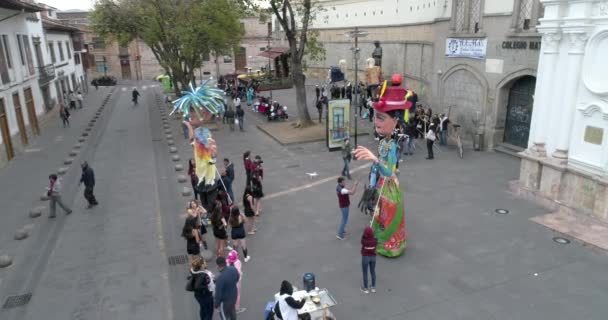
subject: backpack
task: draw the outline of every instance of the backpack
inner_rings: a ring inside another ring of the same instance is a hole
[[[191,274],[188,279],[185,289],[186,291],[206,294],[210,294],[209,285],[211,281],[209,275],[205,272],[195,274]]]

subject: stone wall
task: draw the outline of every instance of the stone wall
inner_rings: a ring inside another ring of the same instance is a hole
[[[486,59],[450,58],[445,56],[446,37],[459,37],[450,33],[450,19],[438,19],[431,23],[399,26],[373,27],[365,28],[369,35],[359,39],[360,56],[358,67],[361,71],[360,78],[364,77],[365,61],[370,56],[374,48],[373,41],[380,40],[383,50],[383,72],[386,80],[394,73],[404,73],[405,86],[414,90],[418,93],[420,103],[430,106],[436,112],[446,112],[452,107],[450,116],[453,121],[463,125],[464,134],[463,138],[469,145],[473,138],[473,134],[478,132],[484,134],[483,148],[491,149],[503,142],[509,90],[516,80],[526,75],[535,76],[539,52],[537,47],[528,46],[524,49],[511,49],[503,48],[503,42],[522,41],[527,43],[540,41],[539,35],[534,33],[526,35],[510,33],[511,14],[484,15],[482,29],[476,37],[487,39]],[[339,60],[343,59],[347,61],[348,75],[352,75],[354,67],[352,49],[354,42],[345,37],[344,33],[352,29],[320,29],[319,40],[323,43],[326,50],[326,60],[312,63],[306,75],[310,80],[317,82],[325,80],[330,66],[337,66]]]

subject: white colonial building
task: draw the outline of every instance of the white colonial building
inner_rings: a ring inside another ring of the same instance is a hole
[[[40,122],[54,105],[51,96],[52,90],[49,86],[49,81],[55,77],[53,66],[49,62],[45,43],[45,39],[39,12],[43,8],[32,4],[14,0],[0,2],[0,35],[1,39],[0,54],[0,128],[2,135],[2,152],[0,152],[0,163],[4,163],[12,158],[29,143],[31,136],[40,134]],[[45,99],[45,95],[50,98]]]
[[[522,157],[519,191],[535,197],[550,206],[562,209],[574,209],[608,220],[608,81],[606,77],[608,73],[608,1],[586,0],[541,0],[545,6],[545,14],[538,29],[542,36],[542,45],[534,105],[531,132],[527,150],[521,153]]]
[[[84,69],[82,63],[82,54],[81,50],[75,50],[74,39],[78,39],[82,37],[82,31],[75,27],[65,24],[57,19],[57,9],[46,5],[42,5],[47,9],[42,14],[42,22],[46,37],[46,43],[50,61],[54,66],[56,75],[55,84],[58,101],[66,104],[65,97],[71,91],[85,93],[87,86]]]
[[[1,0],[0,5],[0,159],[0,166],[5,164],[26,148],[33,136],[41,135],[41,123],[57,116],[57,105],[61,98],[60,91],[57,87],[55,64],[62,68],[61,62],[54,63],[47,44],[47,36],[40,13],[49,9],[30,1],[10,0]],[[66,75],[76,77],[83,75],[72,68]],[[54,41],[62,41],[65,50],[65,41],[70,39],[62,35]],[[73,55],[73,44],[69,41],[70,52],[64,51],[64,55]]]

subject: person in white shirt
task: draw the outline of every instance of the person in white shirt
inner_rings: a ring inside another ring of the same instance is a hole
[[[279,293],[279,297],[275,305],[274,311],[277,318],[283,320],[298,320],[298,314],[297,310],[302,308],[306,301],[305,296],[301,301],[296,300],[292,297],[293,291],[293,287],[287,280],[283,280],[281,284],[281,288]]]
[[[81,92],[79,90],[76,96],[77,99],[79,104],[79,108],[82,109],[83,107],[83,96]]]
[[[50,211],[49,218],[56,218],[56,205],[58,204],[66,212],[66,216],[72,213],[72,210],[66,205],[62,201],[60,191],[61,193],[61,182],[58,178],[56,174],[50,174],[49,177],[49,187],[47,187],[47,194],[49,198],[50,207]]]
[[[435,128],[435,124],[431,123],[429,127],[429,129],[426,135],[427,147],[427,149],[428,155],[426,159],[434,159],[433,149],[433,145],[436,139]]]

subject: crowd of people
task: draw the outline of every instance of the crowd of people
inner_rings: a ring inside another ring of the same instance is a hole
[[[194,160],[190,159],[188,172],[194,192],[194,198],[188,202],[181,235],[186,241],[186,249],[191,266],[189,282],[186,290],[194,292],[195,297],[200,306],[200,319],[212,319],[214,308],[219,308],[222,319],[236,319],[236,314],[246,311],[240,305],[240,290],[243,273],[240,256],[245,263],[251,260],[246,240],[248,236],[256,235],[257,229],[256,223],[262,213],[263,185],[264,171],[262,158],[258,155],[252,158],[250,150],[243,153],[243,164],[246,177],[244,192],[242,196],[242,207],[238,205],[232,188],[235,175],[233,162],[225,158],[216,189],[201,190],[195,168]],[[206,263],[201,257],[202,250],[209,250],[207,239],[208,228],[210,228],[214,241],[213,251],[220,273],[215,281],[212,273],[206,267]],[[241,250],[242,256],[238,255]]]

